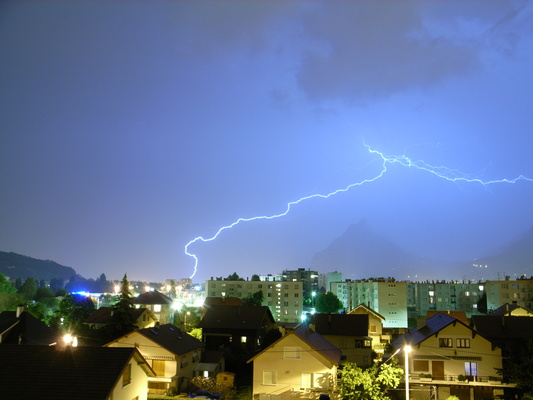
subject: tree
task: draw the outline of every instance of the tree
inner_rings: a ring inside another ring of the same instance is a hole
[[[16,289],[12,284],[6,277],[4,274],[0,273],[0,293],[6,293],[11,294],[16,293]]]
[[[503,369],[499,369],[498,373],[506,379],[509,378],[516,383],[517,387],[523,390],[525,394],[533,398],[533,357],[530,355],[533,354],[533,337],[526,337],[528,338],[516,339],[505,345],[504,350]]]
[[[244,279],[239,277],[239,276],[235,271],[234,273],[229,275],[226,279],[226,280],[233,281],[244,280]]]
[[[343,308],[343,304],[333,292],[329,292],[325,293],[321,293],[316,296],[316,302],[315,307],[317,312],[322,313],[337,313],[339,309]]]
[[[261,306],[263,301],[263,294],[262,290],[260,290],[248,296],[243,298],[243,303],[244,305],[253,306]]]
[[[130,289],[130,284],[125,273],[120,285],[120,290],[116,298],[115,304],[113,307],[111,330],[114,337],[119,337],[136,329],[134,317],[132,312],[133,308],[132,295]]]
[[[84,320],[88,318],[96,309],[94,304],[91,298],[78,294],[66,294],[62,301],[60,302],[57,313],[58,317],[62,319],[62,323],[69,331],[74,332],[81,330]]]
[[[251,281],[260,281],[260,279],[259,275],[255,274],[253,274],[251,278]]]
[[[30,277],[31,278],[27,278],[18,290],[18,293],[22,295],[23,296],[25,300],[29,301],[34,300],[37,292],[37,285],[34,278]]]
[[[35,299],[37,301],[39,301],[44,298],[53,298],[55,297],[54,293],[50,288],[44,287],[39,287],[36,292]]]
[[[487,306],[487,296],[485,291],[483,291],[483,292],[477,303],[477,310],[482,314],[487,314],[488,311]]]
[[[398,387],[404,372],[397,364],[396,359],[392,359],[390,363],[377,363],[368,368],[364,369],[360,368],[354,363],[345,363],[339,373],[338,385],[340,390],[340,398],[347,400],[386,400],[390,398],[386,394],[388,389]]]

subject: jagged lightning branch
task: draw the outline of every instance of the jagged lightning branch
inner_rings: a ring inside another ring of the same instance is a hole
[[[380,179],[387,171],[388,164],[392,165],[397,164],[409,168],[415,168],[419,170],[424,171],[451,182],[456,182],[477,183],[483,186],[500,183],[515,183],[522,180],[533,182],[533,179],[527,177],[522,175],[512,179],[502,179],[486,181],[476,178],[470,178],[459,171],[440,166],[433,166],[421,161],[413,161],[405,155],[395,156],[387,156],[365,144],[364,145],[369,153],[378,155],[382,161],[382,169],[375,177],[363,180],[326,194],[313,194],[288,203],[284,212],[268,216],[258,216],[247,218],[240,218],[229,225],[221,227],[213,236],[206,238],[199,236],[189,242],[185,245],[185,254],[194,259],[194,270],[191,279],[196,275],[199,259],[194,253],[189,252],[189,246],[199,241],[208,242],[215,240],[223,231],[233,228],[240,223],[249,222],[257,220],[267,220],[279,218],[287,215],[290,211],[292,207],[304,201],[315,198],[321,198],[326,199],[341,192],[346,192],[354,187],[363,185]]]

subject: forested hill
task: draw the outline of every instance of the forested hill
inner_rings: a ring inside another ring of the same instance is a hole
[[[61,265],[53,261],[37,259],[11,252],[6,252],[0,251],[0,273],[2,273],[12,280],[19,278],[24,279],[31,277],[37,280],[43,279],[49,281],[53,278],[57,278],[65,280],[69,280],[77,272],[72,268]]]

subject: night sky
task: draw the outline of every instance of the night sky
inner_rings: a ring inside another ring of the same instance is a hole
[[[348,226],[363,220],[375,231],[413,253],[453,259],[486,256],[533,226],[533,180],[484,185],[479,182],[533,176],[533,4],[525,1],[356,1],[350,2],[242,1],[3,1],[0,6],[0,248],[74,267],[84,278],[97,278],[103,271],[109,279],[120,279],[125,272],[131,280],[161,281],[192,276],[195,260],[185,254],[185,246],[196,238],[213,238],[221,228],[244,218],[284,214],[289,203],[314,194],[324,195],[361,183],[327,198],[313,197],[293,205],[285,216],[239,223],[208,242],[195,241],[187,249],[199,258],[195,282],[236,272],[242,276],[308,267],[312,256],[345,231]],[[438,173],[475,180],[455,182],[405,164],[387,162],[383,176],[383,159],[364,145],[387,156],[404,156],[439,168]]]

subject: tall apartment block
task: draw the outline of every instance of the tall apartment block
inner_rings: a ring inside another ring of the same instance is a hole
[[[318,271],[311,271],[310,269],[306,270],[305,268],[299,268],[296,270],[286,270],[282,271],[283,280],[287,281],[298,282],[298,281],[302,282],[303,286],[303,294],[304,298],[311,299],[313,292],[318,293]]]
[[[359,305],[363,304],[380,314],[386,319],[383,323],[384,328],[408,328],[407,299],[407,282],[397,282],[392,279],[383,279],[373,280],[347,280],[344,282],[331,282],[331,291],[339,298],[347,312]]]
[[[207,280],[205,288],[207,297],[235,297],[242,298],[247,297],[259,291],[263,291],[263,304],[269,307],[277,323],[297,323],[301,322],[303,307],[303,283],[296,281],[231,281],[219,279],[215,280]]]
[[[487,308],[489,312],[507,303],[517,305],[525,308],[529,310],[533,310],[533,278],[519,278],[514,281],[506,280],[486,281],[484,284],[487,297]]]
[[[331,272],[324,274],[319,274],[318,279],[318,290],[321,291],[322,289],[326,291],[327,292],[331,291],[331,283],[334,282],[342,282],[344,281],[344,277],[343,273],[335,271],[336,272]]]
[[[407,284],[407,294],[409,317],[414,320],[418,318],[425,318],[428,311],[462,311],[466,313],[467,318],[478,314],[477,307],[478,302],[483,295],[484,287],[484,283],[456,282],[411,282]]]

